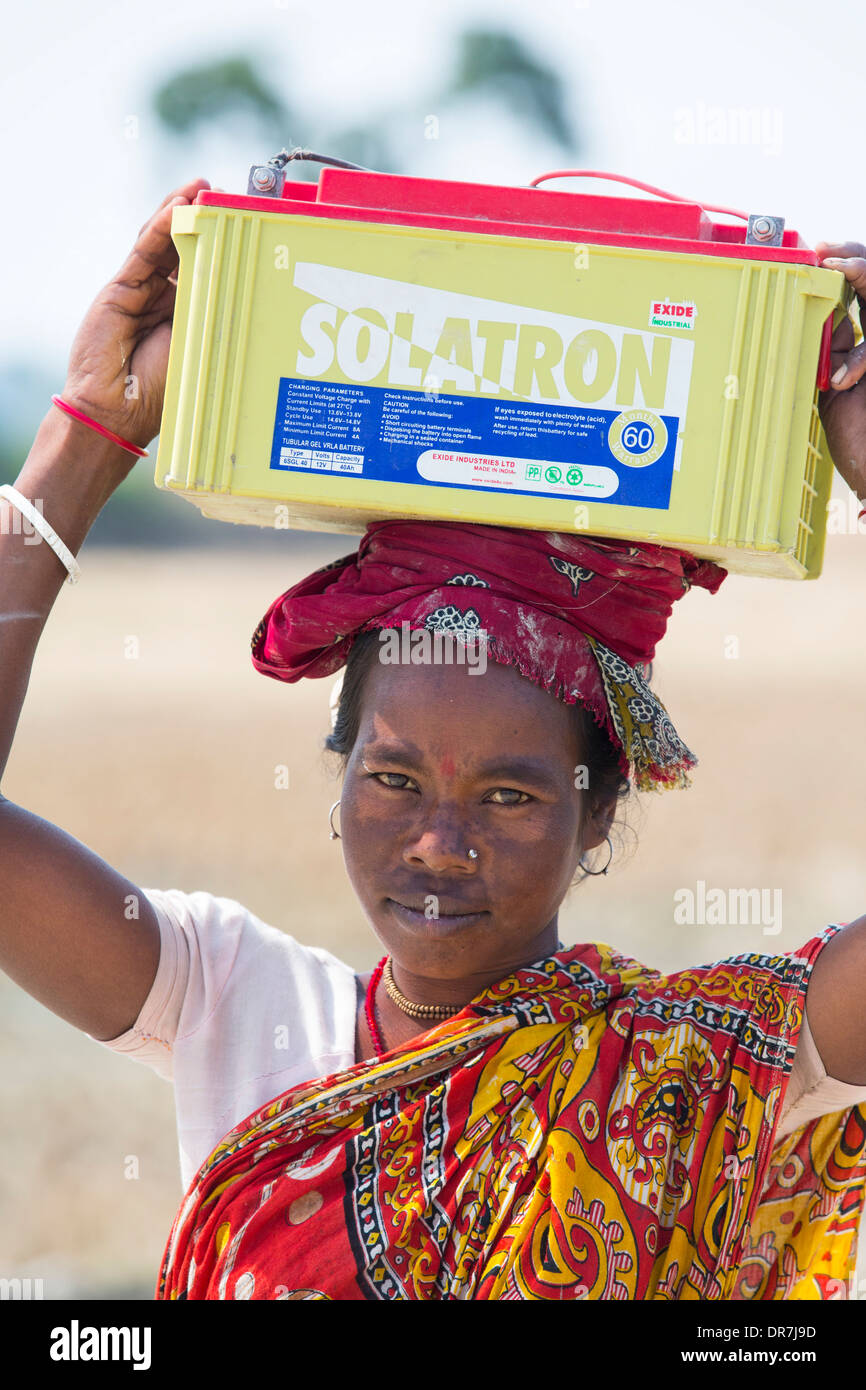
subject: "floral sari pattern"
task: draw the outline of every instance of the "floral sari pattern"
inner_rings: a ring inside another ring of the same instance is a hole
[[[165,1299],[392,1300],[483,1299],[823,1299],[844,1296],[854,1268],[866,1176],[866,1106],[822,1117],[775,1143],[776,1124],[800,1029],[809,974],[821,947],[842,928],[833,924],[795,953],[775,956],[748,953],[664,976],[598,942],[563,950],[490,986],[457,1015],[382,1057],[293,1088],[235,1126],[203,1164],[178,1213],[165,1251],[156,1297]]]

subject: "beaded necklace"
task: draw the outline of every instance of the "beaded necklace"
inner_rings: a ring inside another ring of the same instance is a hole
[[[460,1012],[462,1006],[424,1005],[414,1004],[403,996],[397,988],[390,971],[390,956],[385,956],[377,965],[368,984],[365,1001],[365,1014],[372,1041],[378,1057],[384,1055],[385,1049],[376,1023],[374,1006],[376,990],[384,974],[388,994],[408,1016],[426,1021],[430,1023]]]
[[[401,1001],[410,1008],[404,1008],[404,1012],[412,1011],[410,1016],[421,1017],[428,1015],[438,1016],[458,1012],[461,1006],[449,1006],[446,1011],[446,1006],[435,1006],[413,1005],[398,991],[390,973],[390,957],[386,955],[379,961],[372,974],[367,988],[365,1000],[365,1016],[370,1034],[377,1056],[381,1057],[386,1053],[375,1017],[374,1005],[376,990],[387,968],[386,980],[389,994],[392,998],[397,996],[398,1007]],[[557,945],[559,952],[565,948],[560,940]]]
[[[365,1003],[365,1014],[369,1030],[377,1056],[382,1057],[385,1051],[375,1019],[374,1010],[374,1002],[376,990],[381,979],[387,959],[386,955],[378,964],[372,974],[367,989]]]

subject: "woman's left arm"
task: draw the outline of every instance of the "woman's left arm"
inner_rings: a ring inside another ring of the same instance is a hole
[[[813,966],[806,1002],[810,1029],[827,1074],[852,1085],[866,1085],[866,915],[850,923],[823,948]],[[866,506],[866,340],[856,345],[851,320],[845,317],[834,332],[831,348],[831,386],[818,397],[820,414],[834,464],[845,481]],[[815,249],[823,265],[841,271],[856,292],[862,326],[866,329],[866,246],[854,242],[835,244],[819,242]]]

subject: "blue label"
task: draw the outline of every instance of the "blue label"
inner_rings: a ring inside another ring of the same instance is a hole
[[[461,489],[659,509],[669,509],[679,418],[640,408],[617,410],[558,406],[507,398],[471,397],[337,383],[300,378],[281,378],[270,463],[271,470],[338,474],[384,482]]]

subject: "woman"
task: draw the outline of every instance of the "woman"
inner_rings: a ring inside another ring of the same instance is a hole
[[[186,1194],[166,1248],[157,1294],[164,1298],[349,1299],[838,1298],[852,1272],[866,1173],[866,1037],[857,991],[866,974],[866,920],[826,929],[791,956],[746,955],[664,977],[599,943],[561,948],[557,912],[583,856],[603,845],[626,787],[686,787],[693,760],[648,684],[649,664],[674,602],[694,583],[716,591],[725,573],[671,549],[500,528],[394,522],[369,527],[358,552],[318,571],[273,602],[253,637],[253,662],[264,674],[288,681],[346,671],[329,746],[345,760],[339,831],[349,876],[386,956],[362,979],[326,952],[297,944],[223,898],[136,887],[62,832],[6,801],[0,802],[3,967],[29,991],[93,1037],[174,1077]],[[168,200],[143,230],[126,266],[96,300],[74,343],[67,382],[4,506],[41,497],[50,543],[29,547],[7,526],[0,538],[5,616],[0,628],[5,766],[41,627],[90,524],[159,426],[174,292],[170,208],[207,185],[199,179]],[[866,364],[847,321],[834,339],[834,366],[851,368],[822,402],[833,457],[849,485],[866,494],[866,410],[859,381]],[[393,636],[447,634],[436,660],[394,661]],[[860,297],[866,292],[866,247],[833,249]]]

